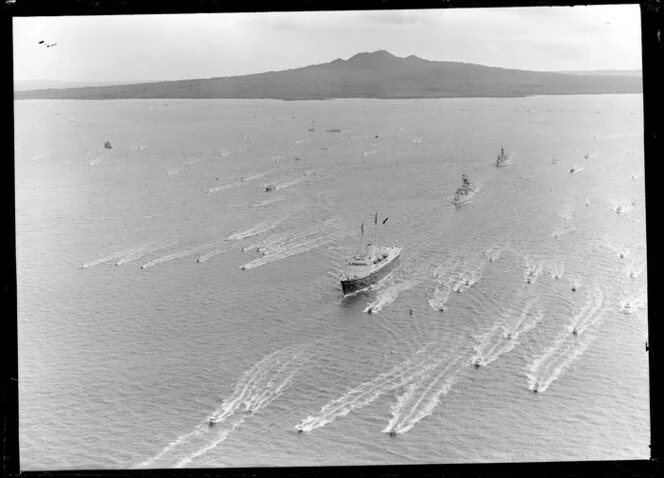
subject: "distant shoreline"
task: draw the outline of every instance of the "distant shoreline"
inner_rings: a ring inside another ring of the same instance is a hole
[[[609,93],[603,92],[591,93],[561,93],[539,94],[509,95],[460,96],[400,97],[355,97],[309,98],[295,99],[262,97],[264,98],[225,98],[175,97],[163,97],[127,98],[57,98],[45,97],[23,98],[14,98],[14,102],[21,101],[130,101],[176,101],[183,100],[208,101],[212,100],[217,101],[282,101],[287,102],[310,101],[358,100],[429,100],[452,99],[497,99],[502,98],[506,99],[559,96],[593,96],[604,95],[608,96],[623,95],[643,95],[642,91],[638,92],[623,92]]]

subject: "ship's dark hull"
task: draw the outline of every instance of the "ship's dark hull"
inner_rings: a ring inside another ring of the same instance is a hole
[[[377,271],[365,277],[351,280],[342,280],[341,282],[343,294],[346,295],[367,287],[379,281],[385,277],[395,268],[399,261],[400,257],[399,255],[395,259]]]

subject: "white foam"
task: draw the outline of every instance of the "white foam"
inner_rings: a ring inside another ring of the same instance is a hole
[[[414,425],[422,419],[431,414],[439,402],[440,396],[447,394],[457,379],[459,356],[455,359],[447,363],[439,363],[434,370],[422,376],[408,387],[406,392],[400,396],[396,404],[391,411],[392,417],[383,432],[404,433],[412,429]]]
[[[262,359],[242,374],[231,395],[213,412],[214,428],[207,427],[205,423],[197,425],[193,431],[179,437],[163,449],[160,453],[139,465],[141,467],[149,466],[157,460],[169,454],[173,455],[180,449],[187,454],[183,457],[172,456],[175,468],[180,468],[213,449],[221,443],[236,429],[248,419],[247,415],[236,416],[237,412],[242,410],[254,413],[267,406],[284,392],[290,385],[303,364],[312,357],[311,344],[299,344],[276,351]],[[204,442],[191,453],[191,447],[200,441]],[[213,438],[208,438],[211,432]]]
[[[146,263],[141,266],[142,269],[146,269],[154,266],[160,264],[168,262],[190,256],[195,254],[206,248],[211,247],[211,244],[206,244],[198,246],[182,251],[175,252],[159,258],[150,261]]]
[[[588,329],[600,323],[603,318],[602,308],[604,301],[603,291],[595,284],[587,302],[576,315],[572,318],[571,323],[553,342],[551,346],[543,353],[526,366],[526,373],[530,389],[544,392],[550,385],[554,381],[560,377],[563,371],[583,353],[593,338],[593,334],[587,333]],[[576,329],[576,334],[571,333]]]
[[[350,390],[341,397],[330,402],[323,407],[317,415],[308,417],[294,428],[304,431],[310,431],[328,424],[337,418],[344,416],[352,411],[370,404],[383,394],[409,383],[426,373],[438,363],[430,360],[431,347],[421,349],[411,358],[394,367],[389,371],[379,375],[373,380],[363,383],[357,387]]]

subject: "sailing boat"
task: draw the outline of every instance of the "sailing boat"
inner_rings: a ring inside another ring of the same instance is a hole
[[[373,243],[368,243],[365,249],[360,251],[347,261],[345,272],[342,273],[340,279],[344,295],[363,289],[379,281],[388,275],[399,262],[399,258],[403,248],[394,246],[377,246],[378,218],[377,212],[375,218],[375,231]],[[362,243],[364,239],[364,222],[361,226]],[[384,225],[387,221],[387,216],[380,225]]]

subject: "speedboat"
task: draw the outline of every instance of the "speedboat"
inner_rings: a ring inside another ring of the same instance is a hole
[[[277,188],[273,185],[269,185],[265,187],[265,191],[267,192],[275,190]]]
[[[111,145],[110,141],[107,140],[104,144],[104,147],[107,149],[112,149],[112,145]]]
[[[533,389],[533,393],[538,393],[539,389],[539,385],[537,384],[536,383]]]
[[[481,364],[480,359],[476,359],[474,363],[474,367],[477,368],[479,368]]]
[[[394,437],[396,436],[396,432],[392,430],[392,431],[389,432],[390,437]]]
[[[572,332],[572,335],[577,336],[578,334],[578,332],[576,328],[574,328]]]
[[[208,420],[208,425],[211,427],[215,425],[216,424],[216,420],[215,417],[210,417]]]

